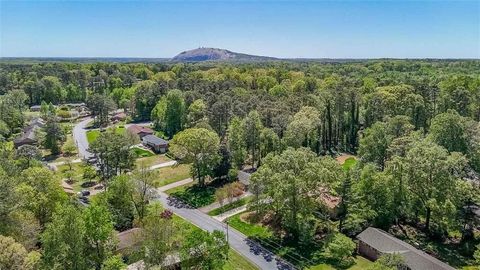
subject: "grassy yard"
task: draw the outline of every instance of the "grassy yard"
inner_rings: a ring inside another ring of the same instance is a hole
[[[76,181],[80,181],[82,179],[83,175],[83,170],[84,164],[80,163],[72,163],[72,168],[73,174],[72,172],[73,177]],[[60,174],[62,178],[66,178],[69,167],[69,166],[65,164],[57,167]]]
[[[77,192],[83,189],[80,185],[86,181],[83,178],[84,169],[86,165],[83,163],[72,163],[72,177],[74,180],[73,184],[71,184],[71,185],[76,193]],[[58,166],[58,172],[60,175],[61,179],[64,179],[68,177],[68,165],[63,164],[65,165],[62,165]]]
[[[245,258],[238,253],[232,249],[230,249],[229,252],[229,256],[228,260],[224,266],[223,265],[223,270],[254,270],[259,268],[257,267]]]
[[[186,164],[180,164],[178,165],[161,168],[155,171],[157,173],[158,177],[156,177],[156,180],[154,184],[157,188],[158,187],[166,185],[182,180],[186,179],[190,177],[190,165]],[[186,187],[182,186],[176,191],[178,191],[183,190],[181,189]],[[168,192],[174,190],[169,190]]]
[[[348,170],[354,166],[357,162],[357,160],[353,157],[349,157],[351,158],[346,159],[344,163],[343,162],[342,166],[344,170]]]
[[[142,158],[156,156],[154,155],[156,154],[151,151],[147,150],[137,147],[133,147],[133,150],[137,158]]]
[[[230,226],[236,229],[247,236],[251,237],[268,238],[272,237],[273,236],[273,232],[267,227],[263,226],[259,224],[253,224],[245,221],[241,219],[241,215],[245,213],[240,213],[238,214],[233,216],[228,219],[228,222]]]
[[[223,213],[233,209],[237,208],[246,204],[252,199],[248,197],[247,198],[243,198],[234,202],[230,204],[223,205],[222,207],[215,209],[212,210],[208,212],[208,215],[213,216],[215,216]]]
[[[210,204],[215,202],[215,188],[210,186],[202,187],[191,183],[186,185],[181,186],[168,190],[167,189],[167,194],[178,198],[184,202],[195,208],[199,208]]]
[[[148,167],[166,162],[171,161],[171,159],[167,157],[163,154],[164,155],[155,155],[147,157],[139,158],[136,161],[137,166],[143,166]]]
[[[100,135],[101,131],[97,129],[95,130],[91,130],[87,131],[86,136],[87,134],[87,140],[90,144],[91,143],[96,140],[99,135]],[[125,133],[126,130],[124,126],[119,126],[121,127],[111,127],[116,130],[115,131],[116,133],[121,134]]]

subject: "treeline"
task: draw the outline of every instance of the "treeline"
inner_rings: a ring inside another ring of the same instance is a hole
[[[480,117],[479,71],[480,65],[479,61],[422,61],[380,60],[355,63],[301,63],[203,64],[122,64],[100,63],[91,64],[51,63],[24,65],[2,64],[0,72],[0,95],[18,89],[26,92],[28,104],[75,102],[90,102],[99,114],[106,115],[100,108],[125,108],[132,120],[155,120],[158,128],[171,128],[172,121],[177,121],[177,126],[164,131],[169,138],[177,131],[192,124],[193,119],[187,119],[188,114],[202,113],[203,122],[212,127],[221,137],[225,136],[230,120],[234,117],[242,118],[252,111],[257,111],[264,126],[273,130],[281,139],[286,134],[288,125],[294,120],[301,122],[295,115],[305,106],[314,108],[313,115],[315,123],[307,142],[301,142],[311,147],[318,153],[337,151],[349,151],[354,152],[358,149],[359,131],[388,116],[403,115],[409,116],[416,130],[422,129],[427,133],[432,117],[453,108],[461,115],[478,121]],[[170,106],[168,110],[180,110],[183,119],[160,119],[167,101],[180,94],[183,103],[174,108]],[[102,95],[108,100],[99,103]],[[166,93],[179,88],[177,93]]]

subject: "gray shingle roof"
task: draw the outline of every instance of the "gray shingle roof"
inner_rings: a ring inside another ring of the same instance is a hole
[[[142,138],[142,140],[146,143],[150,143],[156,145],[168,145],[168,141],[165,140],[154,135],[147,135]]]
[[[249,185],[250,184],[250,180],[251,174],[244,171],[240,171],[242,170],[238,171],[238,178],[241,183],[245,185]]]
[[[419,250],[407,243],[395,237],[380,229],[369,227],[357,236],[358,239],[366,244],[382,253],[399,253],[405,260],[405,264],[412,270],[453,270],[454,268],[445,263],[440,261],[424,252]]]

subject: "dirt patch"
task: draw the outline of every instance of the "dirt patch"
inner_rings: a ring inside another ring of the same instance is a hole
[[[348,158],[352,158],[356,159],[356,157],[352,155],[348,154],[341,154],[341,155],[335,158],[339,164],[344,164],[345,162]]]

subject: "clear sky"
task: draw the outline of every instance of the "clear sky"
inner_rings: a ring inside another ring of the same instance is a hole
[[[384,57],[407,58],[480,58],[480,1],[300,1],[194,1],[190,2],[168,1],[8,1],[0,0],[0,56],[5,57],[171,57],[184,50],[202,47],[214,47],[252,54],[291,58],[301,57],[310,58],[377,58]]]

